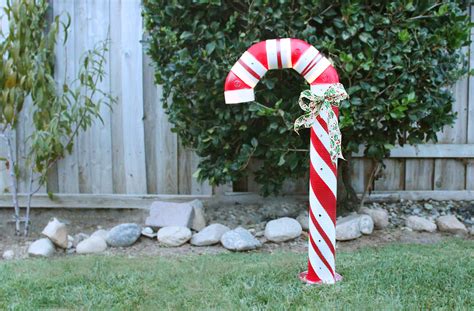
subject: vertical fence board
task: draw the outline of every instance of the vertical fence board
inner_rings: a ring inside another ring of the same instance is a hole
[[[113,193],[126,193],[125,171],[124,162],[124,152],[122,122],[123,117],[122,104],[123,102],[121,94],[122,84],[122,69],[121,65],[122,57],[121,58],[122,49],[121,45],[122,37],[121,30],[123,25],[120,18],[122,9],[120,1],[110,1],[110,74],[109,78],[111,90],[111,94],[115,97],[117,101],[113,107],[113,112],[111,118],[111,139],[112,145]]]
[[[180,142],[178,145],[178,194],[190,194],[192,190],[192,184],[190,176],[192,173],[192,151],[189,150],[183,147]]]
[[[467,83],[467,78],[463,78],[462,80],[458,81],[453,90],[455,98],[455,102],[453,105],[453,111],[457,112],[457,119],[455,123],[452,127],[448,126],[445,127],[443,132],[438,135],[440,143],[466,143],[467,127],[467,96],[468,92]],[[435,166],[434,189],[453,190],[461,190],[465,189],[465,166],[463,162],[458,160],[435,160]]]
[[[405,171],[405,190],[432,190],[433,186],[433,172],[434,160],[413,160],[409,159],[411,160],[406,160]]]
[[[380,176],[377,180],[374,181],[374,190],[404,190],[404,185],[405,175],[404,177],[405,169],[405,164],[403,160],[399,160],[385,159],[384,161],[385,167],[381,169]]]
[[[470,75],[468,85],[469,92],[468,95],[468,100],[467,127],[467,143],[474,144],[474,77]],[[474,190],[474,159],[470,159],[466,167],[466,190]],[[474,70],[474,29],[471,27],[471,41],[469,59],[469,64],[470,70]],[[474,5],[470,5],[470,12],[471,22],[474,22]]]
[[[123,132],[124,160],[126,192],[132,194],[141,194],[147,192],[146,179],[143,110],[143,81],[142,72],[143,68],[142,47],[141,43],[142,33],[141,0],[121,1],[121,20],[123,27],[121,28],[122,58],[121,66],[122,72],[122,108],[123,112],[122,119]]]

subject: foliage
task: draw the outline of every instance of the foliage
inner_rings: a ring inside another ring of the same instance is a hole
[[[410,1],[404,0],[380,1],[270,1],[266,0],[246,1],[174,1],[144,0],[146,28],[150,34],[148,51],[155,63],[157,83],[163,84],[166,97],[171,96],[171,104],[164,103],[170,119],[184,144],[193,147],[203,159],[199,166],[199,176],[217,184],[234,181],[243,176],[250,157],[263,160],[263,165],[256,173],[256,182],[263,183],[264,193],[277,192],[285,177],[298,178],[308,171],[308,152],[299,152],[308,148],[308,132],[299,136],[293,132],[292,122],[302,113],[297,104],[298,94],[308,86],[293,70],[270,71],[256,87],[256,103],[225,106],[223,95],[224,80],[232,65],[250,45],[259,41],[279,37],[292,37],[304,39],[324,53],[333,61],[352,99],[342,103],[340,123],[342,128],[344,150],[346,155],[363,143],[366,156],[379,160],[386,156],[396,142],[414,144],[436,139],[436,133],[456,118],[451,111],[453,99],[450,88],[466,70],[466,59],[459,49],[467,44],[470,26],[464,7],[457,1]]]
[[[65,22],[60,20],[60,16],[54,16],[52,23],[48,23],[48,0],[15,0],[7,2],[4,12],[9,24],[8,29],[4,29],[0,35],[0,50],[3,56],[0,60],[0,114],[1,134],[8,140],[12,140],[12,131],[16,129],[21,121],[21,112],[32,115],[33,130],[26,143],[28,156],[25,167],[18,167],[14,157],[7,159],[7,166],[12,167],[11,177],[16,179],[20,171],[29,171],[28,175],[30,186],[36,181],[37,189],[30,188],[30,198],[46,181],[48,169],[68,152],[72,150],[74,139],[81,130],[86,130],[96,118],[100,118],[100,107],[104,104],[109,105],[114,98],[97,88],[97,83],[103,79],[106,47],[106,42],[98,45],[96,49],[87,51],[81,60],[78,76],[74,81],[55,82],[54,57],[55,47],[66,43],[70,19],[68,15]],[[63,42],[57,43],[57,39],[61,32],[65,33]],[[12,181],[12,191],[16,192],[16,181]],[[31,108],[24,109],[29,101]]]
[[[307,267],[307,255],[293,252],[253,253],[231,253],[206,255],[142,256],[131,258],[127,256],[70,256],[54,259],[34,259],[11,262],[0,261],[0,309],[36,310],[41,309],[111,309],[116,310],[147,309],[176,310],[436,310],[472,310],[474,306],[474,293],[472,289],[474,269],[472,258],[473,241],[457,239],[437,244],[398,244],[371,249],[363,248],[353,252],[339,252],[337,258],[337,268],[345,280],[333,286],[304,286],[296,276]]]

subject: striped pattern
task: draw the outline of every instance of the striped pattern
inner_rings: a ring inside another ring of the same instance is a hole
[[[332,163],[329,151],[329,137],[327,125],[327,115],[321,114],[311,129],[310,156],[310,175],[309,198],[310,203],[309,218],[309,251],[308,272],[305,280],[311,283],[323,283],[332,284],[336,282],[335,263],[335,232],[336,210],[337,184],[337,167]]]

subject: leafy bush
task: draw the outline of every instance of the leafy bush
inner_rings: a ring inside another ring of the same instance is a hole
[[[256,174],[256,181],[262,184],[264,194],[277,192],[285,178],[297,178],[305,175],[308,169],[308,131],[301,131],[300,136],[293,132],[293,121],[303,113],[296,103],[301,90],[309,87],[294,70],[269,71],[256,88],[256,103],[225,106],[223,95],[224,80],[231,67],[246,49],[258,41],[280,37],[291,37],[304,39],[328,56],[334,63],[351,98],[342,104],[340,122],[342,129],[345,156],[365,144],[365,155],[380,161],[397,142],[414,144],[436,139],[436,134],[444,125],[453,123],[455,116],[451,111],[453,98],[450,88],[466,71],[466,59],[459,49],[468,44],[470,24],[462,3],[458,1],[317,1],[247,1],[172,1],[144,0],[145,27],[149,33],[148,52],[155,62],[156,82],[164,85],[165,97],[170,96],[172,104],[164,103],[167,113],[183,143],[194,148],[203,159],[199,166],[198,175],[214,184],[237,180],[244,175],[250,158],[263,159],[263,164]]]

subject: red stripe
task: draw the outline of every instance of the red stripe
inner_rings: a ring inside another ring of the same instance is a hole
[[[328,126],[326,122],[322,117],[318,115],[317,118],[317,120],[325,131],[327,132],[325,133],[329,133]]]
[[[330,249],[333,255],[335,254],[335,250],[332,242],[328,237],[322,228],[319,224],[319,223],[316,219],[311,209],[309,211],[312,222],[315,226],[317,230],[327,245]]]
[[[246,64],[240,59],[238,61],[244,68],[246,70],[253,76],[257,79],[258,79],[262,78]]]
[[[326,211],[329,216],[335,225],[336,221],[336,199],[333,193],[329,187],[328,187],[317,173],[314,168],[312,163],[310,163],[310,182],[315,195],[318,200]]]
[[[308,260],[308,273],[306,277],[306,280],[311,282],[315,282],[315,283],[323,281],[321,279],[317,274],[311,264],[310,260]]]
[[[329,152],[324,146],[315,132],[313,128],[311,128],[311,136],[310,134],[311,143],[314,147],[316,151],[318,154],[332,171],[336,177],[337,179],[337,169],[335,164],[333,163]]]
[[[280,39],[276,39],[276,43],[277,59],[278,69],[281,69],[282,67],[281,50],[281,46]]]
[[[318,53],[312,60],[304,69],[301,73],[301,76],[305,76],[322,58],[323,57],[319,57],[319,59],[317,59],[319,55]]]
[[[326,260],[315,243],[314,242],[312,238],[310,236],[310,241],[313,248],[318,256],[330,272],[334,278],[334,272],[332,268]]]

